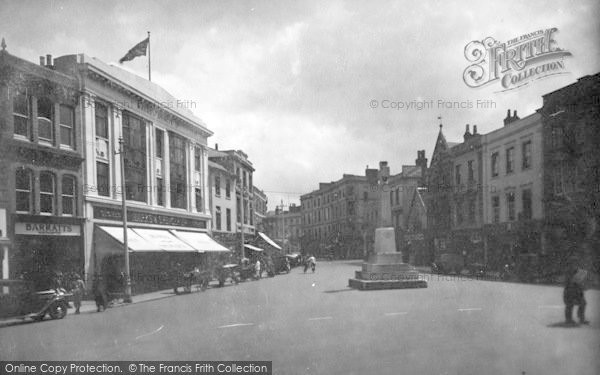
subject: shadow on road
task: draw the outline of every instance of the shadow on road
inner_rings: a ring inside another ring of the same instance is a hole
[[[355,289],[349,288],[344,288],[346,289],[329,290],[323,291],[323,293],[336,293],[352,291]]]
[[[568,323],[563,321],[561,322],[554,323],[547,325],[547,327],[552,328],[577,328],[581,326],[580,324],[576,323]]]

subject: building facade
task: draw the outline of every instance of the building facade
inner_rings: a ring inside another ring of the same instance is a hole
[[[209,168],[211,189],[211,207],[214,218],[214,237],[227,247],[235,251],[237,255],[243,256],[243,249],[242,242],[246,243],[249,239],[254,237],[256,233],[254,222],[254,201],[253,178],[254,168],[247,155],[242,150],[228,150],[220,151],[216,145],[215,149],[210,149],[208,159],[215,167]]]
[[[515,264],[521,268],[520,274],[533,274],[527,268],[532,267],[542,253],[542,221],[544,214],[542,202],[543,194],[542,126],[540,114],[535,113],[520,119],[515,112],[512,116],[509,110],[503,127],[484,135],[483,143],[484,165],[483,213],[484,227],[483,235],[485,247],[485,262],[491,269],[500,270],[504,264]]]
[[[275,211],[268,212],[266,217],[264,220],[265,233],[271,238],[281,244],[284,253],[301,252],[302,224],[302,218],[301,207],[291,203],[286,211],[283,206],[278,206]]]
[[[264,220],[267,215],[267,211],[268,199],[265,193],[261,190],[255,186],[253,186],[254,210],[254,223],[256,230],[261,232],[265,232],[265,228],[263,224]]]
[[[81,110],[79,87],[77,80],[56,70],[51,56],[41,57],[39,65],[23,60],[8,53],[3,39],[0,54],[0,173],[0,239],[1,278],[5,279],[21,277],[32,280],[37,288],[51,288],[51,280],[57,274],[83,273],[85,267],[84,246],[84,213],[82,207],[82,176],[83,151],[82,128],[79,114]]]
[[[592,265],[596,275],[600,272],[600,262],[597,248],[600,244],[598,227],[600,218],[600,152],[598,148],[600,141],[600,73],[583,77],[572,84],[543,96],[543,105],[540,111],[543,131],[544,205],[545,218],[544,223],[544,248],[550,263],[545,266],[560,274],[568,257],[575,256],[587,265]]]
[[[158,85],[121,69],[85,55],[68,55],[55,59],[55,69],[79,79],[81,95],[79,102],[82,126],[84,165],[83,213],[86,218],[84,227],[85,275],[102,275],[108,284],[118,282],[114,279],[123,272],[124,246],[122,194],[126,197],[128,229],[127,234],[131,256],[131,275],[135,293],[164,287],[162,274],[176,263],[191,265],[198,262],[195,257],[201,249],[189,243],[198,244],[211,229],[211,215],[208,203],[208,167],[207,138],[213,134],[181,101],[173,97]]]

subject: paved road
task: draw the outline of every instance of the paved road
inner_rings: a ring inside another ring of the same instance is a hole
[[[79,360],[121,359],[129,360],[273,360],[274,374],[600,374],[600,291],[587,291],[589,326],[562,328],[563,310],[560,287],[469,280],[432,276],[427,289],[364,291],[349,290],[346,283],[358,265],[338,262],[329,263],[319,262],[316,274],[305,274],[297,267],[289,274],[252,282],[108,310],[104,313],[70,315],[62,321],[50,321],[0,328],[0,358],[8,360],[60,359]]]

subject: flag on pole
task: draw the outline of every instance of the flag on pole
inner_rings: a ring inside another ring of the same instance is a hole
[[[121,64],[125,61],[129,61],[139,56],[146,56],[146,54],[149,42],[149,37],[144,40],[136,45],[128,51],[126,55],[119,60]]]

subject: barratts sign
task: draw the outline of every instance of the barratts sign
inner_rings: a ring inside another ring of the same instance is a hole
[[[480,41],[473,41],[466,45],[464,52],[465,58],[473,64],[467,67],[463,74],[463,79],[466,85],[474,88],[479,87],[499,81],[504,91],[515,89],[526,85],[535,80],[558,74],[568,73],[565,69],[564,58],[572,55],[571,53],[558,47],[553,37],[558,30],[556,27],[544,30],[539,30],[511,39],[503,44],[490,36]]]

